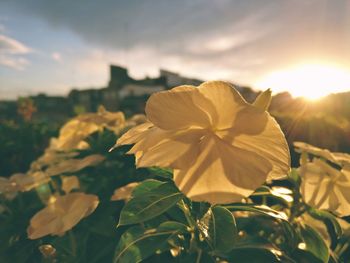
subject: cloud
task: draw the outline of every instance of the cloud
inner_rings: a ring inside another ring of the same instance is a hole
[[[31,52],[31,49],[22,43],[14,39],[4,35],[0,35],[0,65],[4,66],[18,70],[23,70],[29,63],[29,61],[25,58],[22,56]]]
[[[24,58],[20,57],[14,57],[3,55],[0,54],[0,65],[1,65],[18,70],[24,70],[26,66],[30,64],[28,60]]]
[[[350,27],[348,16],[350,5],[348,0],[328,1],[330,0],[299,0],[287,1],[265,0],[179,0],[175,1],[167,0],[114,0],[88,1],[82,5],[80,1],[63,0],[57,1],[27,0],[12,0],[6,2],[7,7],[11,7],[15,15],[39,19],[50,26],[50,34],[65,30],[79,37],[87,47],[91,48],[91,54],[85,57],[79,57],[74,65],[82,68],[86,71],[91,70],[98,80],[106,75],[107,63],[113,63],[126,65],[135,76],[141,76],[147,74],[156,75],[159,66],[183,74],[205,79],[220,78],[246,84],[253,83],[264,75],[277,69],[282,69],[309,59],[344,61],[344,65],[350,67],[350,52],[349,48],[350,36],[347,32]],[[62,58],[61,53],[49,51],[51,58],[58,61]],[[62,50],[66,63],[70,58]]]
[[[0,52],[10,54],[26,54],[30,52],[31,51],[30,48],[29,48],[22,43],[16,40],[11,38],[4,35],[0,35]]]
[[[345,32],[349,22],[346,18],[346,0],[341,0],[327,5],[327,1],[311,0],[278,1],[272,0],[220,0],[216,1],[208,0],[180,0],[176,1],[164,0],[150,0],[146,1],[130,0],[105,0],[94,3],[90,2],[83,5],[78,1],[63,0],[59,1],[51,1],[29,0],[24,2],[19,0],[14,0],[9,4],[26,14],[31,14],[44,20],[55,29],[62,28],[70,30],[96,47],[105,47],[117,50],[126,50],[133,48],[140,47],[157,50],[159,55],[168,54],[195,58],[207,51],[208,59],[213,55],[219,55],[224,53],[234,60],[237,51],[247,54],[262,54],[267,59],[277,61],[281,58],[292,59],[296,54],[305,53],[328,49],[327,53],[339,52],[337,48],[333,48],[332,44],[346,46],[343,40],[344,36],[341,32]],[[332,41],[324,36],[332,35]],[[244,51],[238,50],[239,46]]]

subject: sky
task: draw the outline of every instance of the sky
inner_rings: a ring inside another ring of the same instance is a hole
[[[209,80],[219,79],[250,86],[256,89],[268,87],[276,82],[276,78],[283,76],[284,83],[273,86],[275,92],[287,90],[293,93],[299,84],[295,79],[305,82],[299,68],[311,65],[321,65],[333,68],[313,72],[316,76],[328,74],[327,83],[331,83],[341,75],[342,85],[337,89],[336,85],[327,92],[350,90],[350,0],[166,0],[102,0],[98,1],[64,0],[0,0],[0,99],[9,99],[43,92],[54,95],[65,95],[73,88],[106,87],[109,77],[108,65],[112,63],[127,67],[132,77],[157,76],[160,68],[170,70],[186,76]],[[332,73],[334,69],[342,71],[338,75]],[[289,74],[293,69],[297,69],[295,74]],[[307,89],[316,89],[310,84]]]

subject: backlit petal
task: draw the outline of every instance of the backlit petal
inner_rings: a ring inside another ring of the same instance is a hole
[[[167,139],[162,141],[154,146],[149,148],[144,151],[142,156],[138,158],[137,163],[138,167],[147,167],[151,166],[168,167],[172,168],[179,169],[185,168],[191,166],[197,157],[199,153],[199,145],[200,139],[203,135],[205,131],[196,129],[198,130],[188,130],[185,132],[179,132],[169,136]]]
[[[211,122],[210,117],[204,109],[212,107],[211,103],[208,99],[201,95],[196,87],[190,86],[181,86],[171,90],[154,93],[147,102],[145,110],[148,119],[156,126],[162,129],[168,130],[181,129],[192,127],[209,127]]]
[[[321,157],[332,162],[337,163],[339,163],[338,162],[335,157],[330,151],[326,149],[322,149],[306,143],[302,142],[294,142],[295,150],[300,153],[301,152],[306,152],[316,156]]]
[[[148,131],[150,128],[154,127],[152,123],[146,122],[148,123],[141,124],[137,126],[132,128],[122,135],[117,141],[117,145],[122,145],[133,144],[137,142],[144,137],[144,132]]]
[[[264,157],[273,165],[273,169],[270,173],[268,177],[269,180],[276,179],[286,176],[290,168],[290,155],[288,145],[282,131],[276,121],[266,112],[255,112],[250,110],[243,114],[247,118],[237,118],[235,126],[231,130],[218,132],[219,136],[233,145],[239,148],[254,152]],[[250,111],[250,114],[246,113]]]
[[[234,147],[225,142],[216,136],[209,134],[202,139],[200,145],[200,153],[197,160],[192,166],[185,170],[174,170],[174,181],[181,191],[188,197],[196,201],[206,201],[213,204],[220,203],[225,203],[238,202],[244,197],[249,195],[266,180],[267,174],[271,171],[272,167],[267,160],[255,153]]]
[[[214,109],[210,108],[206,109],[209,114],[213,119],[213,126],[217,129],[224,129],[232,127],[235,119],[238,112],[244,108],[247,104],[243,98],[229,83],[221,81],[209,81],[202,84],[198,87],[201,94],[211,101],[214,106]]]

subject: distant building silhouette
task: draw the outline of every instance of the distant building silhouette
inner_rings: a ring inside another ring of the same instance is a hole
[[[99,105],[104,105],[109,110],[123,110],[131,113],[143,111],[145,101],[152,93],[168,89],[180,85],[187,84],[194,85],[198,85],[203,81],[195,79],[183,77],[176,73],[161,69],[159,77],[153,78],[146,77],[142,79],[135,79],[129,76],[127,68],[115,65],[110,65],[110,78],[107,88],[80,90],[75,89],[70,92],[68,96],[69,100],[72,104],[83,106],[88,111],[95,111]]]
[[[76,110],[88,112],[92,112],[96,111],[99,105],[104,105],[107,110],[114,111],[120,110],[124,112],[128,115],[139,113],[144,111],[145,104],[148,98],[152,93],[172,88],[181,85],[192,85],[196,86],[200,85],[203,81],[198,79],[184,77],[179,74],[164,69],[160,69],[159,77],[152,78],[148,77],[141,79],[135,79],[130,76],[127,69],[123,67],[115,65],[110,65],[110,79],[106,87],[84,89],[78,88],[74,88],[69,92],[68,97],[58,96],[50,96],[43,94],[36,95],[31,97],[38,110],[34,117],[43,120],[56,120],[60,121],[74,115]],[[0,102],[1,115],[7,118],[15,115],[16,102]],[[252,89],[245,87],[235,86],[249,102],[256,97],[256,93]]]

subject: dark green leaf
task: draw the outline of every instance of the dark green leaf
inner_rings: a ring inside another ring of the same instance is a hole
[[[319,259],[322,262],[328,262],[329,258],[329,251],[327,246],[320,235],[312,228],[310,226],[306,225],[305,226],[301,228],[300,232],[303,240],[305,244],[305,250],[309,252]]]
[[[129,201],[124,207],[121,212],[119,223],[119,226],[123,225],[127,225],[139,223],[147,221],[160,215],[176,204],[179,201],[184,197],[172,183],[164,183],[142,195],[136,196]]]
[[[291,256],[297,263],[322,263],[322,261],[311,253],[305,250],[297,249],[296,249]]]
[[[165,183],[157,180],[151,179],[149,179],[142,182],[133,189],[132,194],[133,197],[140,196],[156,188]]]
[[[231,212],[227,209],[221,206],[213,206],[207,213],[203,218],[208,228],[207,233],[207,238],[209,243],[215,252],[229,252],[234,246],[237,235],[237,228],[235,220]]]
[[[123,234],[116,249],[116,250],[113,262],[116,263],[136,263],[141,261],[149,257],[158,251],[164,250],[167,246],[167,240],[173,235],[177,233],[176,231],[172,230],[168,230],[164,231],[155,229],[146,230],[139,226],[134,226],[127,231]]]
[[[285,214],[270,208],[271,207],[265,206],[259,206],[252,204],[232,204],[224,207],[231,211],[244,211],[256,213],[268,216],[273,217],[277,219],[287,220],[287,218]]]
[[[322,210],[319,210],[312,208],[307,212],[315,219],[323,221],[327,228],[330,238],[331,236],[332,243],[332,247],[335,247],[337,243],[339,238],[342,236],[343,232],[341,227],[335,216],[330,213],[330,212]]]
[[[272,250],[260,248],[237,248],[239,249],[234,249],[228,254],[230,262],[249,263],[274,263],[281,262],[278,255]],[[289,261],[285,261],[283,262],[287,262]]]
[[[184,224],[173,221],[168,221],[159,225],[158,230],[159,231],[173,231],[179,233],[184,234],[188,232],[188,226],[184,225]]]
[[[171,169],[161,168],[156,167],[152,167],[147,169],[151,172],[152,175],[160,177],[167,179],[169,179],[173,178],[173,173]]]

